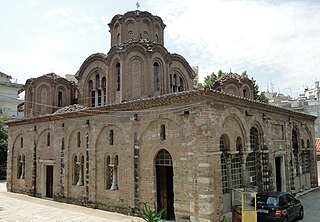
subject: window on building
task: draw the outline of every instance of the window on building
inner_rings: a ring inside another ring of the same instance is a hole
[[[79,180],[78,174],[79,176],[78,171],[79,171],[78,164],[77,156],[75,155],[74,155],[72,163],[73,177],[72,176],[73,180],[73,183],[71,184],[76,185]]]
[[[148,37],[148,32],[146,31],[144,31],[142,35],[143,40],[144,39],[147,39]]]
[[[133,31],[128,31],[128,40],[133,40],[134,39],[134,35]]]
[[[77,164],[77,168],[78,180],[76,185],[79,186],[83,186],[84,184],[84,157],[85,156],[81,155],[80,159],[81,160],[76,163]]]
[[[17,170],[18,168],[17,173],[17,179],[21,179],[21,176],[23,171],[21,170],[23,170],[22,167],[22,157],[20,154],[17,159]]]
[[[118,166],[119,160],[118,155],[115,155],[113,159],[113,163],[112,168],[113,166],[112,174],[113,172],[112,178],[112,182],[110,190],[118,190]]]
[[[111,188],[112,180],[112,173],[111,164],[110,157],[108,154],[105,158],[105,189],[109,190]]]
[[[20,148],[23,148],[23,144],[24,146],[23,141],[23,137],[21,137],[20,140]]]
[[[116,80],[117,78],[116,82],[117,80],[116,85],[116,90],[119,91],[120,91],[121,84],[120,86],[121,83],[120,80],[121,82],[120,69],[120,63],[117,63],[116,66]]]
[[[257,164],[262,165],[257,162],[257,155],[259,147],[258,132],[256,128],[254,127],[253,126],[250,130],[250,146],[251,152],[247,157],[246,165],[246,169],[248,173],[249,176],[248,181],[248,187],[255,187],[257,184],[257,167],[256,169]]]
[[[221,155],[221,174],[222,190],[223,194],[228,193],[228,175],[227,171],[226,156],[226,147],[225,140],[223,136],[221,136],[220,139],[220,151],[222,152]]]
[[[109,145],[114,145],[114,132],[115,131],[111,130],[109,132]]]
[[[63,93],[64,92],[60,91],[58,93],[58,107],[62,107],[63,103],[62,102],[63,97]]]
[[[95,91],[93,89],[93,82],[94,81],[90,80],[88,85],[89,87],[89,92],[88,92],[90,96],[91,106],[91,107],[95,107]]]
[[[98,90],[101,86],[100,85],[100,76],[97,72],[96,77],[96,87]]]
[[[310,166],[311,160],[310,149],[309,151],[310,147],[310,142],[311,141],[307,140],[307,150],[305,152],[305,158],[306,162],[305,169],[305,173],[310,173]]]
[[[175,74],[171,74],[169,78],[170,78],[170,89],[171,93],[179,92],[183,92],[185,90],[183,77],[176,73]]]
[[[107,104],[106,97],[106,79],[104,76],[102,79],[102,84],[103,98],[103,105]]]
[[[159,65],[156,61],[153,66],[154,80],[154,91],[158,91],[159,89]]]
[[[243,97],[246,98],[247,98],[247,90],[245,89],[243,89]]]
[[[183,83],[184,85],[182,77],[179,77],[179,83],[178,88],[178,92],[183,92],[184,90]]]
[[[81,145],[81,134],[79,131],[77,134],[77,147],[80,147]]]
[[[50,146],[51,142],[51,138],[50,133],[47,133],[47,146]]]
[[[121,36],[119,32],[117,35],[117,43],[120,44],[121,42]]]
[[[160,140],[162,141],[166,140],[166,128],[164,124],[163,123],[160,127]]]
[[[96,90],[98,91],[98,106],[101,106],[102,102],[102,93],[101,89]]]
[[[238,188],[242,187],[242,183],[241,168],[241,159],[240,154],[237,154],[232,158],[231,163],[231,180],[232,178],[231,184],[232,188]]]

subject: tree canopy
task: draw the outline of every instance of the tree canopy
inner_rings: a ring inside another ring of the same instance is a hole
[[[196,89],[200,89],[207,88],[212,89],[213,87],[214,82],[221,77],[227,74],[221,70],[220,69],[216,75],[213,71],[210,75],[209,75],[204,78],[204,83],[198,83],[195,87]],[[259,86],[256,82],[256,81],[252,76],[251,80],[253,84],[253,88],[254,100],[256,100],[264,103],[268,103],[268,99],[267,98],[263,92],[260,93],[259,90]],[[247,71],[245,71],[241,73],[241,76],[245,78],[249,78]]]
[[[6,118],[4,117],[0,117],[0,179],[3,179],[5,176],[5,171],[6,167],[7,157],[8,133],[7,127],[5,124]]]

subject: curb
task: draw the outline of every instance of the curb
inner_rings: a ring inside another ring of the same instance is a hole
[[[320,187],[315,187],[311,188],[307,190],[305,190],[301,192],[296,193],[295,197],[298,198],[304,195],[314,191],[320,188]]]

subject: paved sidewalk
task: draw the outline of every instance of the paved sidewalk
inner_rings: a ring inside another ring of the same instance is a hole
[[[6,191],[6,185],[5,181],[0,181],[0,221],[9,222],[98,222],[142,222],[145,220],[133,217],[115,213],[96,209],[56,202],[54,201],[31,197],[26,195],[12,193]]]

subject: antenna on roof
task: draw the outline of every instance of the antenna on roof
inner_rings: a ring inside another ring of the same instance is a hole
[[[138,1],[137,4],[136,2],[137,10],[139,10],[140,5]]]

